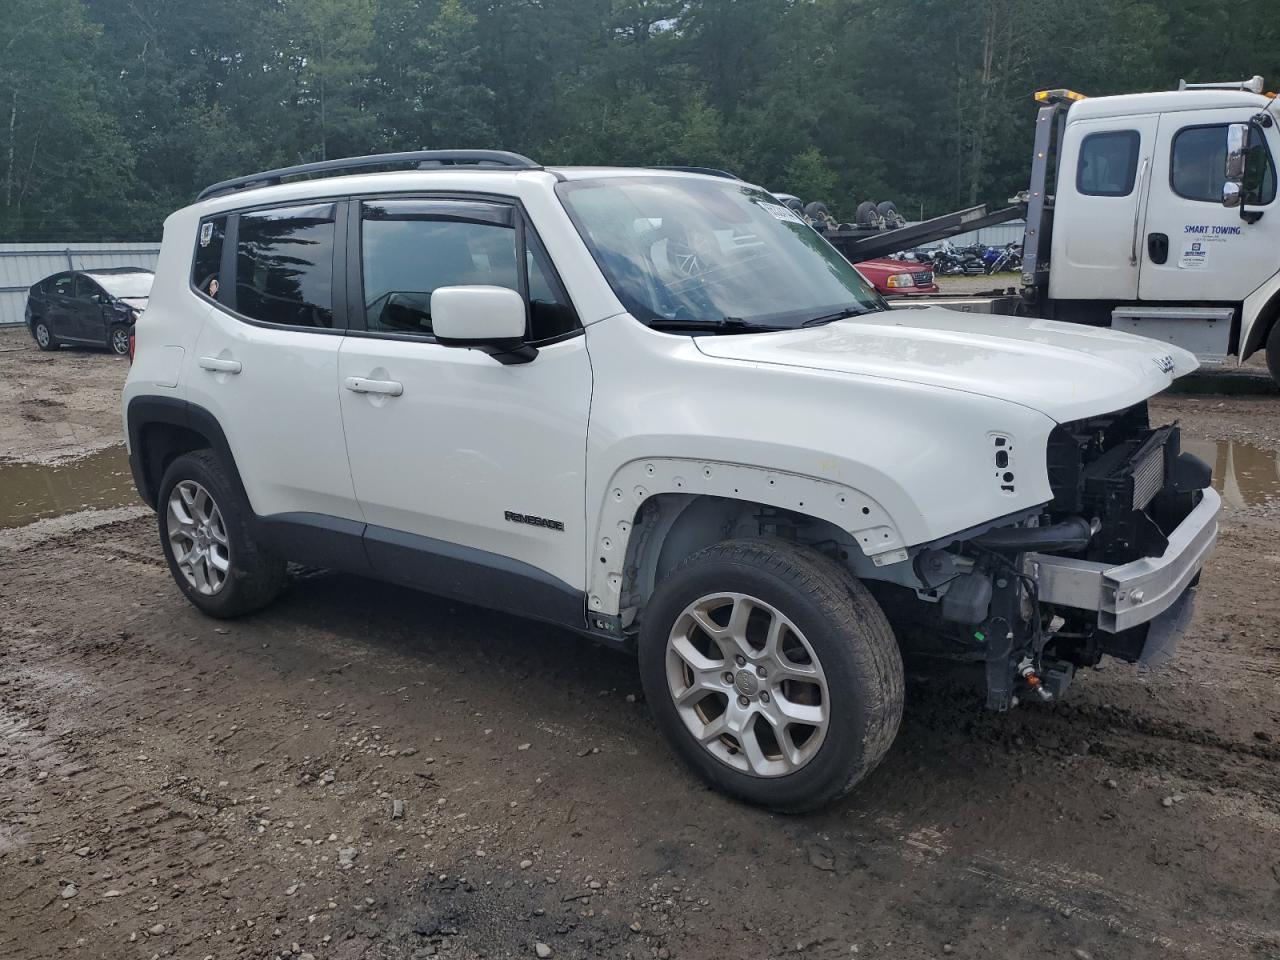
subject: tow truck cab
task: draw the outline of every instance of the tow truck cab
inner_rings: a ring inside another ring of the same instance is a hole
[[[1202,362],[1220,362],[1232,354],[1243,360],[1266,345],[1280,313],[1280,205],[1277,201],[1276,155],[1280,154],[1280,117],[1275,97],[1264,95],[1260,76],[1244,83],[1187,85],[1176,91],[1090,98],[1065,90],[1041,91],[1028,209],[1023,286],[1033,312],[1049,318],[1107,326],[1169,342],[1194,352]],[[1280,343],[1273,337],[1269,359],[1273,375],[1280,377]]]

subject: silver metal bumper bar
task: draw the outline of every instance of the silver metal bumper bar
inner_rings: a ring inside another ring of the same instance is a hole
[[[1167,549],[1158,557],[1143,558],[1121,565],[1112,565],[1035,553],[1026,555],[1025,571],[1037,580],[1040,601],[1097,612],[1098,628],[1111,632],[1118,632],[1149,622],[1173,606],[1203,566],[1216,540],[1221,500],[1216,491],[1206,487],[1201,501],[1169,536]]]

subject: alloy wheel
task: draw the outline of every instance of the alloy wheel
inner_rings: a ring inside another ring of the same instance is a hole
[[[42,348],[48,348],[50,341],[50,332],[45,324],[39,322],[35,329],[35,338],[38,345]]]
[[[667,643],[666,670],[669,691],[678,713],[691,735],[717,760],[740,772],[759,777],[780,777],[796,772],[813,759],[824,741],[830,721],[829,687],[816,653],[801,631],[777,608],[757,598],[738,593],[719,593],[701,597],[686,607],[674,623]]]
[[[217,594],[224,586],[230,570],[231,556],[226,526],[219,508],[206,488],[194,480],[183,480],[174,486],[168,501],[168,540],[175,561],[190,585],[203,595],[210,596]]]
[[[127,329],[122,327],[118,327],[112,332],[111,343],[112,350],[118,355],[123,356],[128,354],[129,336]]]

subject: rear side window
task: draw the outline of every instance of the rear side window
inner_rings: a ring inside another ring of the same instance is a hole
[[[192,274],[192,283],[201,293],[215,298],[220,285],[219,279],[226,231],[226,217],[218,217],[203,220],[199,227]]]
[[[73,275],[67,274],[55,278],[47,284],[47,292],[58,296],[71,297],[73,293],[74,278]]]
[[[1186,199],[1220,204],[1225,180],[1226,146],[1226,124],[1183,128],[1175,135],[1171,149],[1171,186],[1176,194]],[[1276,196],[1276,178],[1274,165],[1267,146],[1256,128],[1251,126],[1247,151],[1244,193],[1246,204],[1268,205]]]
[[[1077,171],[1077,192],[1090,196],[1121,197],[1129,195],[1134,188],[1140,143],[1140,134],[1135,130],[1119,130],[1089,134],[1082,140]]]
[[[333,203],[244,213],[239,216],[236,249],[234,310],[250,319],[272,325],[326,328],[333,327],[332,288],[335,224]]]

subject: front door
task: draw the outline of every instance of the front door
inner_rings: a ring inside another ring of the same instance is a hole
[[[202,224],[196,270],[189,295],[203,306],[205,317],[190,366],[188,400],[210,412],[223,426],[253,511],[259,515],[332,526],[332,517],[356,523],[357,537],[360,515],[354,499],[337,396],[338,354],[343,332],[335,318],[335,256],[339,231],[334,216],[343,206],[330,202],[252,211]],[[215,288],[216,300],[206,294]]]
[[[1133,116],[1069,122],[1064,136],[1054,212],[1049,295],[1055,299],[1132,300],[1138,296],[1141,231],[1147,189],[1151,181],[1152,155],[1157,128],[1157,116]]]
[[[104,305],[107,301],[106,295],[100,286],[83,275],[77,275],[74,295],[71,305],[71,324],[75,332],[71,335],[86,341],[105,344],[106,340],[104,320]]]
[[[552,620],[584,615],[581,593],[585,585],[585,443],[591,391],[591,370],[585,343],[562,288],[538,242],[513,205],[479,200],[387,199],[352,206],[353,253],[361,268],[351,276],[353,311],[362,313],[365,330],[358,333],[356,316],[340,353],[339,376],[343,421],[356,495],[367,521],[366,544],[371,562],[384,576],[424,586],[440,593]],[[497,284],[525,293],[530,309],[529,340],[541,344],[533,361],[506,366],[480,351],[444,346],[433,340],[430,310],[431,294],[438,286]]]
[[[1239,209],[1222,206],[1228,124],[1246,122],[1253,111],[1236,108],[1167,113],[1160,118],[1146,222],[1140,286],[1140,299],[1154,301],[1206,301],[1239,302],[1273,275],[1280,263],[1280,204],[1277,200],[1274,154],[1277,144],[1277,127],[1253,131],[1248,156],[1245,210],[1264,214],[1254,223],[1245,222]]]

